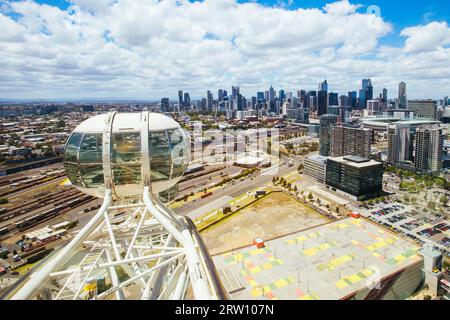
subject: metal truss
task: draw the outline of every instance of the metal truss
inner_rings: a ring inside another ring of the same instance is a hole
[[[89,299],[176,299],[227,299],[227,294],[222,285],[208,252],[193,223],[189,218],[178,216],[164,206],[151,192],[147,185],[144,190],[142,199],[137,203],[125,203],[113,205],[111,189],[106,189],[103,205],[85,227],[80,230],[73,240],[45,261],[35,272],[28,276],[24,284],[13,293],[10,299],[59,299],[66,300]],[[129,211],[124,215],[125,219],[117,224],[115,216],[124,211]]]

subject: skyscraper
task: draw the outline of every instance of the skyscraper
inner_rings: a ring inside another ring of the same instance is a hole
[[[182,110],[184,106],[183,97],[183,91],[179,90],[181,91],[178,91],[178,99],[179,109]]]
[[[283,105],[284,101],[286,97],[285,92],[282,88],[279,92],[279,97],[280,105]]]
[[[339,106],[343,107],[344,109],[345,111],[349,105],[349,100],[348,96],[344,95],[340,95],[342,96],[339,96]]]
[[[161,112],[168,112],[170,108],[169,102],[169,98],[162,98],[161,101],[161,106],[160,108]]]
[[[213,104],[213,96],[212,92],[208,90],[207,93],[207,99],[206,97],[207,101],[207,110],[212,110]]]
[[[264,103],[265,101],[265,99],[264,92],[257,92],[257,102],[260,103]]]
[[[275,99],[275,91],[273,87],[271,86],[269,89],[269,101],[274,101]]]
[[[329,93],[328,94],[328,106],[335,106],[339,105],[338,97],[338,93],[331,92]]]
[[[410,125],[408,124],[397,123],[388,125],[388,149],[387,162],[391,164],[396,164],[407,161],[412,161],[412,157],[413,143]]]
[[[191,106],[191,102],[190,97],[188,92],[185,92],[184,94],[184,98],[183,105],[185,108],[189,108]]]
[[[325,114],[321,116],[320,116],[319,139],[320,146],[319,147],[319,154],[323,156],[329,156],[330,152],[331,140],[331,131],[332,127],[336,124],[338,120],[338,115]]]
[[[224,93],[223,89],[219,89],[218,92],[218,102],[219,102],[223,101]]]
[[[318,91],[317,94],[317,115],[319,116],[323,115],[327,113],[327,105],[328,107],[327,98],[327,91]]]
[[[382,101],[386,103],[387,101],[387,89],[385,88],[383,88],[382,93]]]
[[[327,92],[328,90],[328,85],[327,80],[323,81],[325,82],[319,83],[318,89],[319,91],[323,91]]]
[[[350,91],[352,92],[348,92],[349,105],[350,109],[351,110],[355,110],[357,107],[357,92],[355,91]]]
[[[233,100],[236,99],[237,95],[238,97],[239,91],[240,91],[239,86],[232,86],[232,98]]]
[[[330,152],[331,156],[336,157],[352,155],[353,156],[358,156],[366,158],[370,158],[370,149],[372,133],[370,129],[346,126],[347,125],[339,124],[341,125],[336,125],[331,128],[331,137]]]
[[[407,107],[407,100],[406,87],[406,83],[402,82],[399,83],[398,101],[399,105],[399,109],[406,109]]]
[[[362,82],[362,87],[360,91],[359,92],[359,109],[365,109],[367,106],[367,100],[372,100],[373,98],[373,87],[370,79],[363,79]]]
[[[442,168],[442,154],[444,138],[442,128],[436,125],[424,126],[417,128],[415,135],[415,149],[414,166],[423,173],[434,173],[440,171]]]

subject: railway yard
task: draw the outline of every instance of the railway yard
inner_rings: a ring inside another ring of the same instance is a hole
[[[0,237],[4,237],[13,235],[37,226],[48,221],[61,216],[70,211],[95,200],[92,196],[85,195],[73,187],[64,185],[65,175],[62,165],[36,170],[29,170],[28,172],[2,177],[0,181],[0,197],[7,199],[7,203],[3,204],[0,209]]]

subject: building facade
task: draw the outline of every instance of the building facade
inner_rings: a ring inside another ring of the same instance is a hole
[[[341,124],[342,125],[336,125],[331,128],[331,134],[330,155],[334,157],[348,156],[349,155],[358,156],[366,158],[370,158],[370,148],[372,136],[372,132],[370,129],[362,128],[358,128],[346,126]]]
[[[402,124],[392,124],[388,125],[388,149],[387,162],[391,164],[397,164],[400,162],[412,161],[413,140],[412,138],[411,129],[409,124]]]
[[[344,157],[331,157],[327,159],[326,174],[326,184],[330,187],[341,191],[354,197],[359,200],[367,199],[379,195],[382,191],[382,186],[383,168],[382,163],[356,156],[348,156]]]
[[[423,118],[435,120],[436,119],[437,109],[437,102],[433,100],[408,100],[408,110],[410,110],[414,112],[416,118]]]
[[[307,157],[304,162],[304,169],[303,173],[306,175],[314,178],[321,183],[325,183],[326,177],[326,171],[327,157],[322,156],[318,155],[314,155]]]
[[[442,129],[438,126],[425,126],[417,128],[415,135],[415,151],[414,164],[415,168],[423,173],[434,173],[439,172],[442,168],[442,158],[444,138]]]
[[[320,117],[319,141],[320,144],[319,149],[319,154],[323,156],[329,156],[330,152],[331,140],[331,131],[332,127],[336,124],[338,120],[338,116],[337,115],[325,114]]]

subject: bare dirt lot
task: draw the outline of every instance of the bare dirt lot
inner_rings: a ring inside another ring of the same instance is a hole
[[[265,240],[292,232],[297,231],[328,222],[328,220],[310,208],[289,195],[279,192],[275,192],[270,194],[266,197],[220,222],[203,231],[202,236],[211,254],[233,249],[242,246],[251,244],[254,238],[260,238]]]

